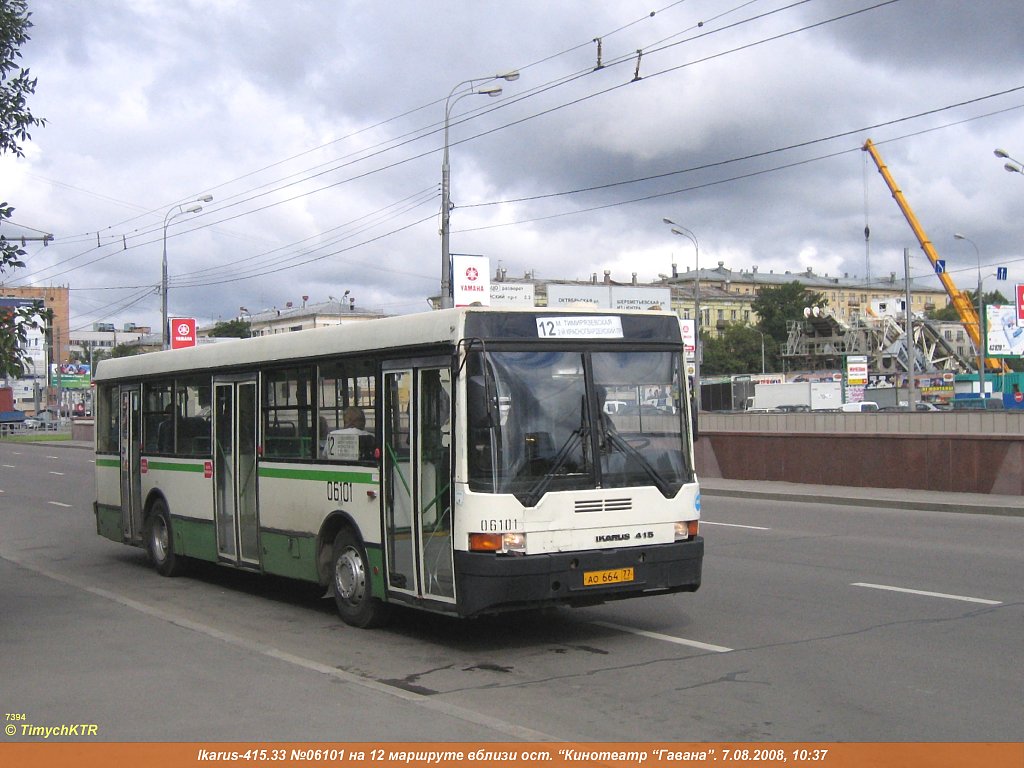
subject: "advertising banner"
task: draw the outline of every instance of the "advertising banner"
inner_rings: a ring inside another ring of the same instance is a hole
[[[196,318],[173,318],[169,321],[171,330],[171,349],[182,349],[196,346]]]
[[[527,283],[512,283],[499,282],[490,284],[490,306],[506,306],[529,307],[535,306],[535,292],[533,284]]]
[[[1018,322],[1019,307],[1010,305],[987,305],[985,308],[987,357],[1021,357],[1024,353],[1024,326]]]
[[[50,365],[50,375],[49,386],[54,387],[60,386],[65,389],[89,389],[91,385],[91,369],[89,363],[65,363],[58,365],[54,364]]]
[[[455,307],[475,305],[486,306],[490,304],[490,276],[489,258],[481,256],[452,256],[452,275],[453,303]]]

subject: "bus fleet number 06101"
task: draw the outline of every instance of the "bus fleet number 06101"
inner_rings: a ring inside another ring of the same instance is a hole
[[[354,494],[353,484],[349,482],[333,481],[327,481],[327,497],[328,501],[352,502]]]

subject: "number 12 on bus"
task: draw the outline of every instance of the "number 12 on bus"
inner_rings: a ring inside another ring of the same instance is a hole
[[[361,627],[381,625],[395,605],[464,617],[552,605],[589,605],[617,599],[697,590],[701,581],[703,539],[698,534],[700,497],[694,470],[690,407],[678,319],[666,313],[463,308],[101,361],[96,372],[96,531],[111,540],[146,548],[158,573],[175,576],[196,560],[313,582],[331,591],[343,621]]]

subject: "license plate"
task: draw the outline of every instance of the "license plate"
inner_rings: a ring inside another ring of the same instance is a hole
[[[634,579],[634,567],[625,568],[584,572],[583,577],[583,586],[597,586],[620,583],[632,582]]]

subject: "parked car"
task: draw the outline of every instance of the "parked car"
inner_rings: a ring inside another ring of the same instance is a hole
[[[960,398],[952,400],[952,410],[956,411],[977,410],[1005,410],[1004,402],[999,398],[985,398],[975,397],[973,398]]]
[[[25,428],[32,429],[51,428],[57,424],[59,420],[57,416],[52,411],[42,411],[32,416],[26,417],[22,423]]]

